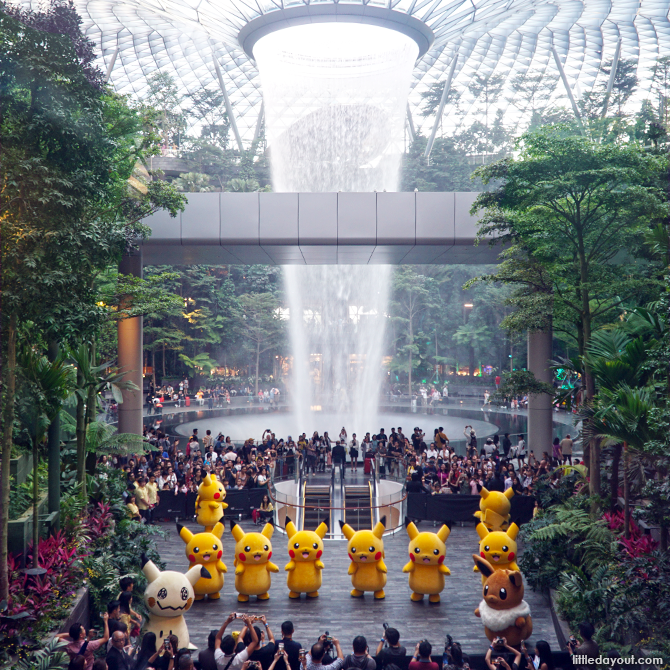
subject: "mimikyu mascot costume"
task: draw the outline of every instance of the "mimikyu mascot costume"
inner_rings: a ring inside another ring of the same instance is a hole
[[[189,633],[183,614],[190,609],[195,599],[194,586],[201,578],[210,578],[210,573],[202,565],[195,565],[184,574],[176,571],[160,571],[156,565],[143,554],[142,559],[142,569],[148,581],[144,596],[144,600],[149,611],[149,618],[144,628],[145,632],[155,632],[157,648],[163,645],[164,639],[171,635],[175,635],[178,639],[179,647],[195,649],[190,643]]]

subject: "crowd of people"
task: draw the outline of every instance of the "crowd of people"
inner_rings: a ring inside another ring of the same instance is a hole
[[[470,670],[470,659],[463,651],[460,644],[447,635],[442,653],[433,654],[433,645],[426,639],[417,642],[411,651],[402,645],[400,631],[385,623],[376,647],[371,646],[363,635],[355,635],[347,652],[339,641],[326,630],[308,647],[295,640],[296,633],[292,621],[283,621],[276,637],[265,615],[253,615],[235,612],[228,615],[219,628],[209,632],[206,649],[201,649],[196,659],[193,651],[182,647],[177,636],[170,634],[160,645],[154,632],[141,633],[142,617],[132,609],[133,577],[122,577],[117,598],[109,603],[102,618],[103,630],[100,636],[95,629],[88,630],[79,622],[72,624],[68,632],[56,636],[63,641],[70,660],[68,670],[203,670],[405,670]],[[555,670],[549,642],[541,640],[514,648],[503,638],[496,638],[485,653],[485,662],[489,670]],[[581,641],[571,639],[567,647],[568,652],[595,658],[599,655],[598,645],[592,640],[593,626],[585,621],[580,627]],[[241,630],[230,631],[237,621],[241,626]]]
[[[215,474],[228,491],[265,487],[274,476],[292,476],[297,468],[302,468],[307,477],[320,472],[326,472],[339,465],[343,478],[362,469],[365,475],[376,470],[380,477],[406,480],[408,493],[447,494],[478,494],[482,487],[492,490],[514,489],[517,495],[532,495],[539,477],[550,473],[556,480],[561,474],[554,468],[563,463],[573,463],[573,442],[569,434],[561,440],[557,437],[539,457],[527,445],[524,435],[511,436],[507,433],[480,440],[472,426],[466,425],[463,432],[466,440],[466,453],[457,455],[442,427],[435,428],[430,440],[418,426],[407,437],[401,427],[392,427],[388,435],[383,427],[377,434],[368,432],[360,440],[355,433],[349,436],[344,426],[334,440],[328,433],[279,438],[268,427],[257,444],[253,438],[237,445],[221,433],[215,437],[209,429],[202,437],[195,428],[183,447],[181,439],[173,439],[159,429],[147,427],[144,435],[151,446],[151,454],[137,458],[113,459],[127,474],[129,512],[134,517],[153,523],[152,511],[158,505],[161,495],[196,492],[206,474]],[[259,519],[266,518],[273,508],[268,498],[264,508],[255,511]],[[104,455],[99,464],[104,467],[113,463]]]

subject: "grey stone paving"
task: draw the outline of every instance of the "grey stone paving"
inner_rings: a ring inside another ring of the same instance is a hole
[[[186,615],[191,641],[200,648],[204,648],[209,631],[220,626],[227,614],[233,611],[266,614],[272,630],[277,636],[282,621],[289,619],[294,623],[296,640],[305,646],[310,645],[326,630],[341,640],[345,653],[350,650],[352,637],[359,634],[365,635],[373,651],[381,635],[383,621],[400,630],[402,643],[409,646],[426,637],[432,643],[437,653],[441,651],[446,632],[462,644],[464,652],[484,653],[488,645],[480,620],[473,615],[481,597],[480,574],[472,572],[472,553],[477,550],[477,537],[473,526],[455,526],[447,543],[447,557],[445,564],[452,570],[439,605],[410,602],[407,575],[401,572],[407,560],[408,537],[403,531],[385,539],[386,564],[389,570],[385,601],[374,601],[370,593],[363,599],[353,599],[350,595],[351,584],[347,572],[349,562],[344,541],[326,541],[324,556],[324,584],[317,600],[289,600],[284,568],[288,560],[286,536],[276,531],[273,540],[273,560],[280,568],[280,572],[273,575],[269,601],[260,602],[252,598],[247,604],[238,603],[234,585],[232,552],[234,543],[228,527],[224,536],[223,559],[229,568],[220,600],[197,602]],[[548,606],[543,596],[527,588],[525,597],[531,606],[534,628],[532,640],[546,639],[554,650],[558,645]],[[187,567],[183,541],[177,536],[174,524],[162,524],[170,533],[169,540],[158,542],[158,551],[169,569],[185,571]],[[433,530],[432,522],[422,522],[418,527],[423,530]],[[241,523],[245,531],[252,528],[251,519]],[[194,533],[202,529],[193,523],[186,523]]]

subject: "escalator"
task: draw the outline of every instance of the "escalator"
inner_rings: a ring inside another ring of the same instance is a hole
[[[306,530],[315,530],[321,522],[325,522],[330,528],[332,526],[330,517],[331,497],[331,487],[328,485],[313,485],[305,484],[304,489],[304,502],[305,508],[302,528]]]
[[[344,521],[355,530],[368,529],[373,527],[372,510],[371,488],[369,484],[363,485],[349,485],[344,487]]]

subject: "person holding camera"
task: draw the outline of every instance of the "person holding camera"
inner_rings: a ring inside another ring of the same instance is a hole
[[[485,659],[487,666],[490,670],[519,670],[521,658],[521,652],[507,644],[506,638],[495,638],[487,653]],[[509,653],[514,654],[514,659],[511,666],[504,657],[502,653]]]
[[[409,664],[408,670],[440,670],[439,664],[431,660],[432,646],[428,640],[424,639],[417,643],[412,659]]]
[[[218,670],[242,670],[242,667],[256,648],[259,642],[257,633],[252,623],[250,616],[245,614],[241,615],[231,612],[217,633],[215,640],[215,659]],[[235,638],[231,635],[223,635],[228,625],[237,618],[241,618],[250,633],[251,641],[241,652],[235,653]],[[249,670],[257,670],[253,668]]]
[[[454,642],[451,636],[447,634],[445,647],[443,655],[443,670],[470,670],[469,657],[463,654],[460,643]]]
[[[344,665],[345,659],[338,639],[333,637],[331,639],[326,633],[320,636],[319,641],[312,646],[310,653],[305,656],[305,663],[302,667],[306,670],[340,670]],[[329,642],[334,647],[338,657],[331,663],[326,665],[322,662],[326,653]]]
[[[592,638],[595,632],[594,626],[589,621],[585,621],[579,624],[579,633],[583,640],[581,643],[572,635],[567,644],[568,651],[571,657],[575,654],[578,648],[580,656],[585,656],[589,658],[598,658],[600,655],[599,646]],[[578,667],[588,667],[586,664]]]
[[[401,659],[405,657],[407,652],[405,647],[400,645],[399,640],[400,635],[397,629],[389,627],[384,623],[384,633],[379,642],[376,652],[376,656],[382,669],[391,664],[398,665],[402,665]]]
[[[258,662],[263,670],[268,670],[273,661],[276,650],[276,645],[274,636],[267,623],[265,615],[255,616],[251,619],[261,622],[267,632],[268,643],[264,644],[265,635],[258,626],[254,626],[259,642],[257,648],[249,655],[249,660]],[[245,647],[250,645],[251,641],[251,634],[249,629],[245,626],[240,633],[236,650],[239,654]]]
[[[365,636],[356,636],[353,641],[353,654],[347,655],[343,666],[344,670],[351,668],[358,670],[376,670],[376,661],[369,655],[367,642]]]

